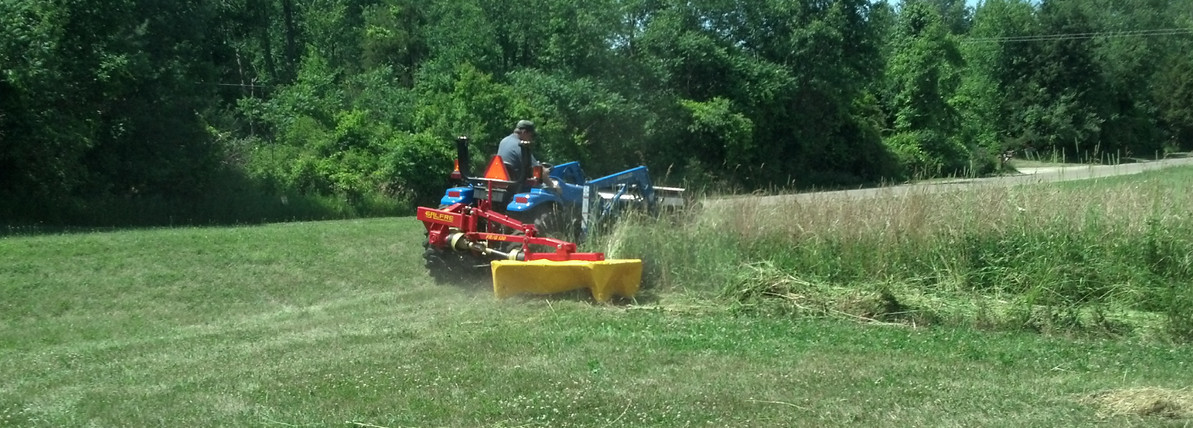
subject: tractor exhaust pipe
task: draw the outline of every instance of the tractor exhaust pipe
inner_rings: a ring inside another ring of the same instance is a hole
[[[526,181],[526,179],[532,176],[531,169],[531,148],[532,142],[523,140],[519,143],[521,154],[521,165],[519,165],[521,173],[517,179],[520,180],[520,184]]]
[[[458,170],[461,175],[461,179],[466,180],[470,177],[470,166],[469,147],[470,139],[466,136],[461,136],[456,139],[457,161]]]

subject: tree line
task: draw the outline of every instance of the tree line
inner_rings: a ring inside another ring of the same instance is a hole
[[[537,122],[539,135],[538,157],[557,162],[579,160],[593,176],[647,164],[658,179],[695,185],[718,184],[747,190],[775,186],[834,186],[958,174],[984,175],[999,169],[999,154],[1009,150],[1082,160],[1139,157],[1189,149],[1193,135],[1193,2],[1174,0],[987,0],[971,8],[962,0],[905,0],[897,3],[863,0],[504,0],[446,1],[382,0],[8,0],[0,3],[0,197],[6,222],[81,222],[107,211],[156,216],[245,220],[271,210],[251,211],[244,200],[317,198],[344,212],[397,211],[438,199],[451,165],[454,137],[468,134],[479,165],[519,118]]]

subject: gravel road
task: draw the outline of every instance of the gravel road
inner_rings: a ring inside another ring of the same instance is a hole
[[[714,206],[743,198],[755,199],[760,205],[778,205],[809,200],[840,197],[849,198],[865,198],[881,196],[893,196],[910,193],[929,193],[955,190],[967,187],[994,186],[1002,186],[1049,182],[1070,181],[1131,174],[1171,167],[1193,165],[1193,157],[1185,157],[1117,165],[1085,165],[1030,167],[1019,168],[1020,174],[986,178],[941,180],[887,187],[823,192],[812,192],[786,195],[764,196],[745,195],[704,199],[705,206]]]

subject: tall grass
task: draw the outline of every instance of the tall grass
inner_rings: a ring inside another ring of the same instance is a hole
[[[936,188],[886,189],[861,198],[840,194],[810,194],[780,199],[738,198],[717,201],[684,215],[692,221],[660,225],[645,221],[623,227],[615,240],[624,252],[646,258],[653,285],[660,288],[721,293],[742,302],[760,296],[783,297],[786,304],[807,307],[809,296],[819,296],[826,313],[855,307],[859,293],[873,297],[858,316],[917,314],[916,320],[926,322],[961,321],[1053,330],[1086,331],[1095,328],[1116,333],[1137,330],[1148,317],[1163,316],[1162,325],[1172,338],[1192,339],[1193,275],[1193,169],[1184,168],[1145,174],[1133,178],[1035,186],[982,186],[942,192]]]

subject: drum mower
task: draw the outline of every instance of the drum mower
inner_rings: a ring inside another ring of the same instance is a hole
[[[579,164],[572,162],[554,167],[547,165],[529,165],[530,143],[522,142],[522,171],[531,171],[524,180],[510,180],[509,167],[497,155],[491,159],[482,177],[469,176],[468,137],[459,137],[457,141],[457,158],[452,177],[464,184],[447,190],[438,208],[418,207],[417,217],[426,227],[425,264],[432,277],[441,282],[458,282],[482,272],[490,274],[495,294],[500,298],[524,293],[549,294],[585,288],[590,290],[595,300],[605,302],[614,296],[633,297],[641,284],[642,262],[636,259],[608,260],[602,252],[579,252],[574,240],[583,240],[622,210],[634,207],[656,212],[662,207],[682,205],[682,189],[652,186],[647,168],[642,166],[594,180],[586,180]]]

